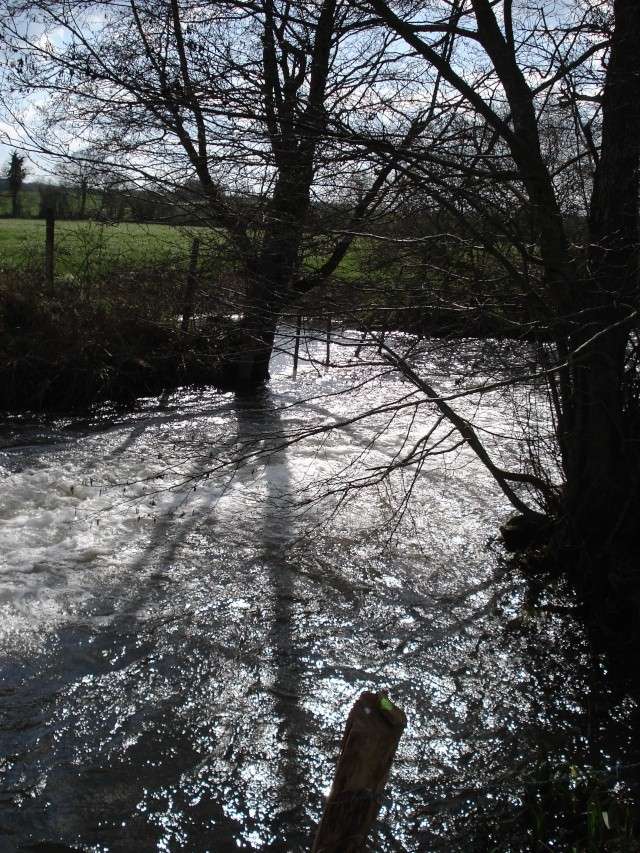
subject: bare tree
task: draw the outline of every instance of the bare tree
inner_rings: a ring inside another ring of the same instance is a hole
[[[72,190],[77,198],[77,207],[76,214],[78,219],[85,219],[87,212],[87,200],[91,190],[98,187],[101,181],[100,154],[89,149],[82,149],[61,162],[56,170],[61,182]]]
[[[616,544],[624,549],[636,542],[639,487],[637,364],[636,360],[638,292],[638,167],[640,151],[640,68],[636,46],[640,33],[640,6],[629,0],[594,5],[576,3],[547,17],[544,10],[478,0],[394,6],[384,0],[371,0],[367,5],[422,59],[432,78],[424,98],[436,91],[436,109],[450,130],[447,138],[425,134],[422,146],[415,144],[408,156],[396,151],[407,174],[434,203],[447,210],[520,289],[530,317],[543,324],[555,351],[547,366],[565,485],[560,501],[566,525],[564,541],[601,555]],[[380,152],[381,140],[371,137],[370,149]],[[558,127],[563,128],[564,143],[558,144]]]
[[[234,384],[250,386],[265,382],[278,316],[297,293],[320,285],[343,258],[351,238],[338,237],[309,276],[301,271],[305,232],[313,199],[327,194],[327,174],[334,173],[333,192],[350,171],[347,143],[333,142],[328,129],[351,112],[375,109],[375,88],[381,78],[388,90],[399,85],[384,80],[385,47],[393,37],[386,33],[368,34],[368,17],[342,0],[327,0],[315,5],[267,0],[256,3],[224,3],[203,6],[190,0],[119,3],[103,0],[90,9],[82,2],[53,3],[37,0],[27,3],[10,4],[2,20],[5,39],[30,60],[11,68],[12,86],[17,93],[36,90],[49,96],[46,121],[37,138],[42,151],[64,156],[71,138],[103,149],[105,163],[114,162],[141,186],[161,186],[182,191],[197,182],[192,201],[203,223],[215,228],[227,245],[231,261],[242,269],[245,295],[241,306],[242,322],[229,356],[229,373]],[[352,208],[352,221],[363,221],[393,174],[385,165],[371,188]],[[42,31],[55,33],[55,38],[43,38]]]

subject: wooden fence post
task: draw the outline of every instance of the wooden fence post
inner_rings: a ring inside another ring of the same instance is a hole
[[[366,691],[357,700],[348,717],[333,783],[312,848],[312,853],[365,853],[367,838],[379,813],[382,793],[387,780],[400,738],[407,722],[404,712],[390,701],[384,692],[374,693]]]
[[[366,329],[362,335],[362,337],[357,346],[355,352],[354,357],[359,359],[360,354],[368,333]]]
[[[189,265],[185,284],[181,333],[187,333],[192,316],[195,290],[197,280],[197,269],[200,245],[200,238],[194,238],[192,244],[190,254]]]
[[[44,277],[45,281],[45,285],[51,290],[53,289],[55,266],[54,256],[55,240],[55,215],[52,209],[46,209],[45,214],[46,231],[45,240]]]
[[[298,311],[296,319],[296,329],[293,360],[293,379],[297,378],[297,372],[299,356],[300,339],[301,333],[302,315]]]
[[[325,367],[328,368],[330,363],[330,351],[331,335],[332,323],[331,318],[331,314],[329,314],[327,319],[326,334],[326,354]]]

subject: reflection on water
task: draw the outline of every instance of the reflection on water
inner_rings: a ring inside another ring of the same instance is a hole
[[[362,378],[362,370],[309,371],[293,383],[287,357],[278,358],[269,392],[247,400],[224,394],[181,392],[125,416],[100,416],[86,423],[6,424],[2,465],[0,596],[3,681],[0,690],[0,850],[42,849],[55,842],[90,851],[307,851],[349,707],[361,690],[387,688],[409,717],[373,849],[383,851],[568,849],[566,839],[593,824],[593,839],[613,835],[637,793],[636,704],[612,688],[581,633],[568,592],[531,587],[507,564],[492,536],[507,507],[482,470],[462,449],[445,462],[437,456],[367,490],[344,491],[346,482],[366,482],[406,444],[407,428],[418,437],[431,426],[433,414],[412,407],[411,389],[372,367],[358,393],[337,394]],[[509,411],[498,397],[485,397],[474,414],[490,434],[508,430]],[[291,444],[300,429],[338,419],[350,420],[339,429]],[[379,409],[368,421],[353,418],[365,405]],[[320,492],[333,493],[320,505],[310,500]],[[351,353],[333,355],[348,365]],[[456,387],[453,361],[449,388]]]

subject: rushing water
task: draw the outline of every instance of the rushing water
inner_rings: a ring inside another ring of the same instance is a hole
[[[488,475],[464,447],[428,458],[375,483],[382,467],[399,458],[434,424],[434,413],[382,365],[355,366],[354,347],[342,346],[328,371],[309,363],[294,382],[287,353],[275,357],[270,388],[257,398],[240,398],[214,391],[180,391],[123,414],[100,412],[85,420],[7,421],[2,429],[0,520],[0,644],[3,670],[0,691],[0,850],[172,851],[307,851],[331,777],[346,713],[361,690],[386,688],[409,716],[372,849],[382,851],[563,849],[563,833],[573,829],[568,813],[574,795],[576,832],[589,820],[613,822],[633,795],[633,702],[609,689],[563,594],[534,589],[506,561],[494,533],[509,509]],[[515,454],[518,442],[503,441],[519,415],[497,394],[457,401],[480,424],[495,453]],[[448,392],[473,356],[468,345],[446,355]],[[582,784],[601,777],[602,798],[592,816],[579,797]],[[423,360],[426,373],[446,357],[435,352]],[[440,425],[438,451],[456,443]],[[567,803],[549,798],[556,784],[567,793]],[[302,432],[339,422],[342,426],[302,437]],[[536,833],[550,846],[536,847]]]

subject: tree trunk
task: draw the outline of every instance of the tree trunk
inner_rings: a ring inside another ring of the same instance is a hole
[[[45,214],[46,229],[45,236],[45,250],[44,273],[45,284],[50,291],[53,289],[55,269],[55,215],[52,209],[46,209]]]
[[[637,537],[639,459],[637,425],[630,422],[625,385],[625,359],[631,328],[638,325],[634,314],[638,306],[638,171],[640,160],[640,4],[635,0],[616,0],[614,5],[616,20],[603,100],[603,124],[601,152],[594,180],[589,221],[589,275],[580,305],[581,328],[571,337],[572,350],[577,351],[572,368],[573,394],[569,424],[572,437],[567,465],[567,506],[572,540],[587,547],[590,553],[601,553]]]
[[[334,29],[336,0],[322,0],[314,34],[306,107],[301,115],[297,115],[297,100],[303,76],[297,82],[286,86],[287,93],[285,97],[278,76],[278,64],[275,52],[275,21],[271,2],[265,5],[264,63],[265,81],[264,90],[265,112],[277,173],[273,197],[270,204],[259,258],[247,259],[248,284],[239,336],[230,358],[230,379],[237,388],[254,388],[267,380],[269,363],[280,313],[290,300],[293,279],[299,264],[305,225],[308,218],[316,148],[326,128],[327,117],[324,104]]]
[[[181,331],[184,336],[188,332],[190,323],[193,315],[195,291],[198,278],[198,262],[200,246],[200,240],[194,237],[191,248],[188,268],[185,285],[181,326]]]
[[[270,207],[258,263],[249,269],[249,282],[244,303],[239,339],[232,355],[232,381],[239,388],[257,387],[267,381],[269,376],[269,364],[280,314],[291,298],[291,287],[294,275],[297,270],[310,200],[310,188],[313,174],[312,159],[308,154],[301,163],[298,155],[292,153],[290,161],[281,171]]]

